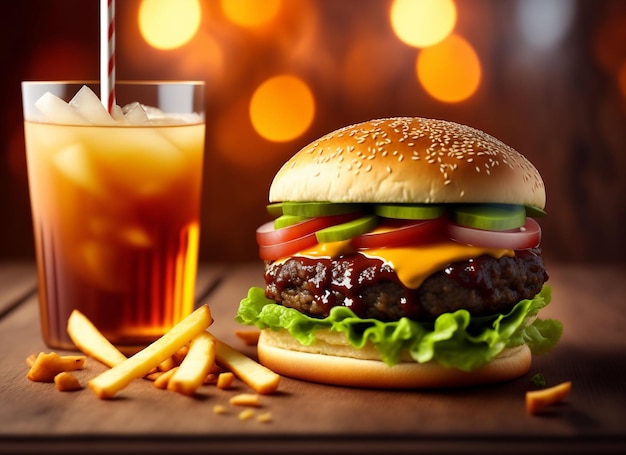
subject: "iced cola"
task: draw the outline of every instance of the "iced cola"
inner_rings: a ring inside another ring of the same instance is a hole
[[[43,338],[50,347],[73,348],[66,331],[67,320],[74,307],[84,313],[109,340],[120,347],[141,346],[157,338],[193,310],[199,236],[199,215],[205,127],[203,116],[195,114],[172,117],[156,108],[134,103],[122,108],[117,105],[110,116],[99,104],[95,94],[82,89],[70,103],[60,104],[61,99],[48,93],[35,104],[41,115],[24,115],[29,183],[38,266],[39,292]]]

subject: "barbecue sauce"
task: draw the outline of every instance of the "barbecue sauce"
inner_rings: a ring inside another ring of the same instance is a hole
[[[358,317],[365,318],[370,317],[364,304],[363,291],[377,283],[392,282],[402,287],[403,295],[400,300],[401,314],[410,319],[419,320],[424,318],[424,312],[420,301],[419,290],[406,287],[400,280],[390,264],[378,258],[367,256],[359,253],[355,253],[337,258],[322,257],[312,258],[303,256],[295,259],[302,264],[307,279],[285,271],[284,267],[274,267],[270,265],[266,268],[265,279],[268,286],[272,286],[276,295],[281,295],[283,291],[293,287],[295,282],[304,287],[312,296],[316,310],[308,313],[314,316],[327,317],[331,308],[338,305],[349,307]],[[442,271],[447,277],[468,288],[472,288],[485,295],[493,291],[488,282],[482,274],[481,263],[492,258],[488,256],[481,256],[476,258],[447,265]],[[540,256],[539,250],[517,250],[514,254],[519,257],[528,255]],[[549,278],[544,270],[544,281]]]

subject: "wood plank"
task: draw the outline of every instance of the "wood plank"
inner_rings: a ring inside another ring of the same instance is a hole
[[[0,317],[29,295],[35,291],[37,283],[36,267],[34,261],[26,261],[22,262],[0,262]]]
[[[27,370],[24,360],[27,355],[45,349],[39,335],[36,297],[31,298],[0,322],[0,449],[3,443],[47,450],[45,445],[36,446],[38,438],[55,437],[54,441],[70,446],[74,442],[84,448],[88,440],[112,445],[149,439],[159,442],[159,447],[204,448],[225,451],[259,450],[262,441],[271,441],[273,449],[293,450],[304,442],[311,450],[351,443],[375,450],[379,441],[392,441],[384,447],[398,449],[405,445],[436,450],[474,448],[493,453],[514,442],[526,450],[539,443],[546,453],[550,447],[580,449],[624,448],[626,409],[626,366],[623,361],[626,350],[626,339],[623,334],[626,318],[622,308],[626,287],[623,268],[594,268],[553,265],[551,270],[554,299],[543,315],[561,319],[566,327],[562,341],[553,352],[535,359],[530,375],[501,385],[444,391],[383,391],[335,387],[283,378],[279,394],[262,397],[263,411],[271,411],[273,422],[240,421],[237,417],[238,410],[228,405],[228,399],[235,394],[250,390],[239,381],[235,390],[223,391],[207,385],[195,399],[155,388],[147,380],[136,380],[113,400],[100,401],[88,390],[72,393],[57,392],[53,385],[29,382],[25,377]],[[218,267],[215,276],[224,276],[219,286],[204,301],[210,305],[215,321],[209,331],[254,358],[254,349],[243,345],[233,333],[240,325],[233,321],[239,302],[251,285],[262,285],[262,265],[252,264],[225,269]],[[567,402],[555,408],[548,417],[528,416],[525,411],[524,394],[530,387],[529,376],[540,371],[549,383],[572,379],[573,391]],[[88,368],[76,374],[83,382],[105,368],[95,362],[88,362]],[[215,404],[225,405],[229,411],[226,415],[216,415],[212,409]]]

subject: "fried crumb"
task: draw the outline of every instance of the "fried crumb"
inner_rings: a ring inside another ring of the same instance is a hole
[[[65,371],[55,375],[54,380],[55,385],[58,391],[73,391],[82,389],[82,387],[78,380],[70,373]]]
[[[213,412],[216,414],[225,414],[228,412],[226,407],[223,405],[218,404],[213,407]]]
[[[231,405],[242,406],[259,407],[260,405],[259,395],[255,394],[243,393],[234,396],[230,398],[229,402]]]
[[[246,409],[242,411],[238,414],[239,421],[240,420],[247,420],[251,419],[254,415],[255,411],[252,409]]]
[[[217,380],[217,387],[224,390],[225,389],[230,389],[232,386],[235,377],[233,373],[231,372],[223,372],[218,375]]]

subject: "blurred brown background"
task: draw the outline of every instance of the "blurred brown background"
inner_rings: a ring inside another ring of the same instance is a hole
[[[456,13],[451,33],[473,50],[481,72],[464,75],[469,63],[449,73],[478,85],[464,98],[455,102],[438,101],[415,72],[419,56],[435,55],[434,46],[416,47],[402,41],[391,22],[391,0],[145,0],[117,0],[117,79],[199,79],[207,81],[207,134],[200,259],[204,261],[256,261],[255,228],[266,220],[267,191],[274,173],[289,156],[314,139],[341,126],[378,117],[405,115],[448,119],[477,127],[504,141],[528,157],[543,175],[547,189],[549,217],[542,219],[544,253],[549,260],[624,263],[626,154],[626,0],[455,0],[452,4]],[[0,259],[17,258],[34,259],[22,124],[20,80],[99,79],[99,9],[97,0],[24,0],[3,3],[4,24],[0,49],[3,65],[1,74],[0,169]],[[295,94],[287,106],[260,106],[261,118],[284,124],[285,137],[269,139],[250,114],[250,104],[260,86],[277,75],[288,75],[305,87],[310,99],[304,105]],[[157,28],[156,36],[140,29],[141,17],[165,2],[176,7]],[[174,31],[192,31],[186,42],[170,48],[148,41]]]

